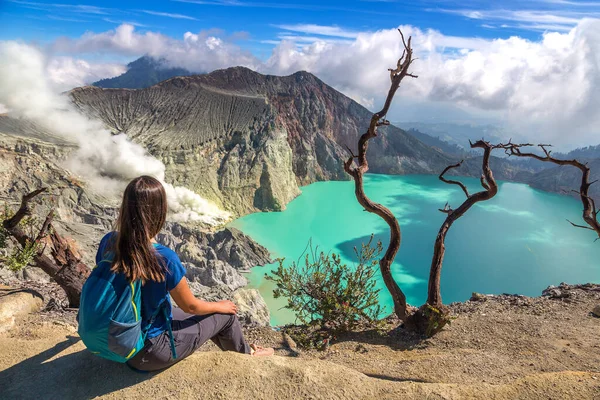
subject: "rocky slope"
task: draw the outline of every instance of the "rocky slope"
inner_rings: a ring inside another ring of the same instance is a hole
[[[61,161],[74,149],[73,145],[44,132],[37,127],[21,120],[0,116],[0,199],[11,209],[17,209],[22,195],[42,187],[50,188],[50,195],[39,197],[33,216],[40,223],[51,208],[55,210],[55,227],[61,233],[75,239],[86,264],[93,267],[96,249],[101,237],[112,229],[117,212],[118,199],[103,197],[89,188],[61,166]],[[242,310],[242,318],[247,324],[268,325],[269,321],[268,309],[258,291],[245,289],[247,282],[241,273],[253,267],[271,262],[268,251],[238,230],[226,228],[216,232],[205,232],[197,228],[170,222],[158,239],[164,244],[173,248],[179,253],[188,270],[188,279],[195,294],[211,300],[227,298],[235,299]],[[5,269],[0,261],[0,280],[13,284],[26,280],[48,285],[49,279],[41,270],[30,266],[17,273]],[[59,306],[63,300],[59,292],[56,299]],[[9,249],[0,249],[6,253]]]
[[[256,289],[244,289],[248,282],[241,273],[249,271],[253,267],[264,265],[271,262],[270,255],[267,249],[259,245],[250,238],[235,228],[226,228],[215,233],[202,232],[174,223],[168,223],[166,227],[156,240],[176,251],[187,271],[186,276],[189,282],[190,287],[195,295],[205,300],[233,299],[240,309],[240,319],[247,325],[269,326],[270,316],[266,303]]]
[[[143,90],[113,89],[82,87],[69,92],[72,100],[84,113],[100,119],[115,132],[124,132],[167,164],[167,176],[176,183],[185,185],[239,215],[259,210],[279,210],[300,193],[298,187],[315,181],[348,179],[342,164],[347,156],[345,146],[356,147],[357,140],[369,123],[371,112],[308,73],[302,72],[284,77],[262,75],[245,68],[237,67],[202,75],[173,78]],[[450,161],[450,157],[428,146],[394,126],[381,129],[381,136],[370,145],[373,156],[370,161],[371,172],[399,174],[410,173],[439,173]]]

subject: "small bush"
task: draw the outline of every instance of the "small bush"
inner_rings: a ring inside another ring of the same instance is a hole
[[[7,230],[3,227],[3,222],[8,219],[14,214],[5,202],[4,209],[0,214],[0,251],[3,255],[0,258],[0,267],[4,266],[14,272],[19,271],[33,262],[35,257],[38,253],[40,248],[39,244],[35,242],[27,241],[25,246],[21,246],[15,241]],[[30,236],[34,236],[34,231],[39,222],[35,217],[27,216],[21,220],[20,225]]]
[[[6,264],[8,269],[15,272],[19,271],[27,266],[33,262],[34,258],[38,253],[39,245],[35,242],[30,242],[28,241],[24,247],[15,251],[8,259]]]
[[[314,328],[335,332],[349,331],[362,324],[373,324],[377,319],[380,312],[378,301],[379,290],[376,286],[375,274],[378,270],[378,258],[382,250],[381,241],[372,246],[372,236],[368,243],[362,245],[360,250],[354,248],[357,258],[357,263],[354,267],[343,263],[338,254],[319,252],[309,241],[308,252],[303,257],[303,262],[294,262],[286,268],[284,259],[280,259],[278,268],[265,278],[275,282],[274,298],[287,297],[287,308],[295,313],[299,322]]]

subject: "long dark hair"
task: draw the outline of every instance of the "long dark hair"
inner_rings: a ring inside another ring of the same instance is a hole
[[[129,183],[125,190],[116,229],[117,237],[114,246],[115,255],[111,271],[124,274],[130,282],[140,279],[144,282],[149,280],[160,282],[165,280],[165,267],[157,255],[151,240],[159,233],[165,223],[167,212],[167,200],[164,186],[156,179],[149,176],[140,176]]]

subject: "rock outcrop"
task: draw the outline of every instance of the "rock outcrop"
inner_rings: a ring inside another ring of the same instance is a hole
[[[126,366],[96,357],[87,350],[77,335],[75,325],[66,316],[38,315],[24,318],[9,332],[0,333],[0,378],[3,398],[16,399],[54,398],[59,399],[138,399],[155,398],[204,399],[492,399],[500,400],[575,399],[599,399],[597,332],[598,320],[586,315],[593,297],[585,295],[576,302],[565,303],[547,299],[531,300],[546,307],[540,314],[535,305],[504,305],[497,299],[466,304],[472,310],[461,312],[453,324],[435,337],[425,340],[409,336],[404,329],[394,329],[386,334],[370,332],[355,332],[342,338],[326,351],[290,350],[293,344],[284,344],[281,333],[266,329],[246,330],[247,338],[277,349],[274,357],[255,357],[229,352],[221,352],[209,341],[199,351],[166,370],[147,374],[136,373]]]
[[[175,223],[167,223],[165,229],[158,235],[157,240],[161,243],[175,250],[179,255],[183,264],[188,268],[188,273],[192,281],[198,280],[205,286],[211,287],[218,286],[225,286],[232,291],[240,287],[245,286],[246,282],[240,272],[247,272],[252,267],[266,264],[271,262],[268,250],[254,242],[251,238],[234,228],[226,228],[214,233],[197,230]]]
[[[12,328],[15,323],[16,318],[27,314],[37,312],[41,310],[43,303],[43,299],[41,295],[31,290],[17,290],[0,285],[0,332],[5,332]]]
[[[241,274],[256,266],[261,266],[271,262],[268,250],[254,242],[251,238],[234,228],[227,228],[214,233],[209,233],[191,229],[176,223],[169,223],[163,233],[159,234],[158,241],[176,251],[179,255],[187,271],[187,276],[190,287],[196,296],[211,301],[227,298],[232,299],[238,306],[240,320],[246,325],[269,326],[270,313],[264,300],[257,290],[243,288],[247,285],[247,279]]]
[[[238,307],[238,317],[244,326],[270,326],[270,314],[267,305],[257,289],[239,289],[233,293],[232,300]]]

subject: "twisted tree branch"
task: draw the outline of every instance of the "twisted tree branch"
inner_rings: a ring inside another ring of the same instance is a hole
[[[595,201],[589,195],[589,188],[595,182],[589,182],[590,174],[590,168],[585,164],[575,159],[569,160],[564,160],[553,157],[550,150],[547,148],[552,146],[548,144],[540,144],[536,146],[541,149],[544,156],[530,152],[523,152],[522,149],[526,147],[531,147],[535,145],[529,143],[521,144],[516,144],[509,141],[509,143],[495,145],[494,148],[499,148],[504,149],[506,154],[510,156],[532,158],[544,162],[549,162],[561,166],[568,165],[579,169],[582,173],[580,187],[579,191],[575,191],[580,197],[583,207],[582,217],[588,227],[571,223],[575,227],[589,229],[595,231],[600,240],[600,223],[597,217],[600,211],[596,207]]]
[[[491,170],[489,166],[489,162],[491,151],[495,148],[491,144],[483,140],[474,143],[470,143],[471,148],[482,148],[484,152],[482,163],[482,167],[483,173],[480,180],[484,190],[470,195],[466,187],[463,183],[457,181],[445,179],[444,174],[451,169],[460,167],[462,162],[446,167],[439,177],[441,181],[450,184],[458,185],[467,196],[466,200],[456,209],[452,209],[447,203],[441,211],[448,214],[440,229],[436,238],[430,271],[428,287],[428,295],[427,304],[439,309],[443,306],[440,289],[441,283],[441,272],[445,251],[445,239],[448,231],[454,222],[468,211],[477,202],[489,200],[497,194],[498,187]]]
[[[380,268],[384,282],[392,297],[396,314],[403,322],[407,317],[407,308],[405,295],[393,278],[391,272],[391,266],[400,247],[401,241],[401,231],[398,221],[390,210],[382,205],[374,202],[364,192],[363,176],[369,169],[367,157],[368,141],[377,136],[377,130],[379,126],[389,125],[389,121],[384,118],[388,112],[394,96],[404,78],[408,76],[416,79],[416,76],[408,72],[409,68],[413,61],[413,51],[411,45],[411,37],[406,41],[401,31],[399,30],[404,48],[403,53],[394,69],[389,69],[391,84],[383,108],[372,116],[368,129],[358,140],[358,155],[354,155],[350,150],[350,156],[344,164],[345,171],[355,180],[355,194],[358,201],[366,211],[376,214],[384,220],[390,228],[390,243],[384,255],[380,261]]]
[[[29,207],[29,202],[40,194],[47,191],[47,188],[41,188],[37,190],[27,194],[22,197],[20,208],[17,211],[11,218],[3,222],[3,225],[5,229],[9,230],[15,227],[22,221],[25,216],[31,215],[31,210]]]
[[[464,161],[465,160],[461,160],[459,163],[446,167],[439,176],[439,179],[444,182],[450,184],[458,185],[461,188],[465,194],[467,198],[470,196],[468,190],[464,184],[462,182],[451,180],[446,179],[444,176],[449,170],[460,167]]]

